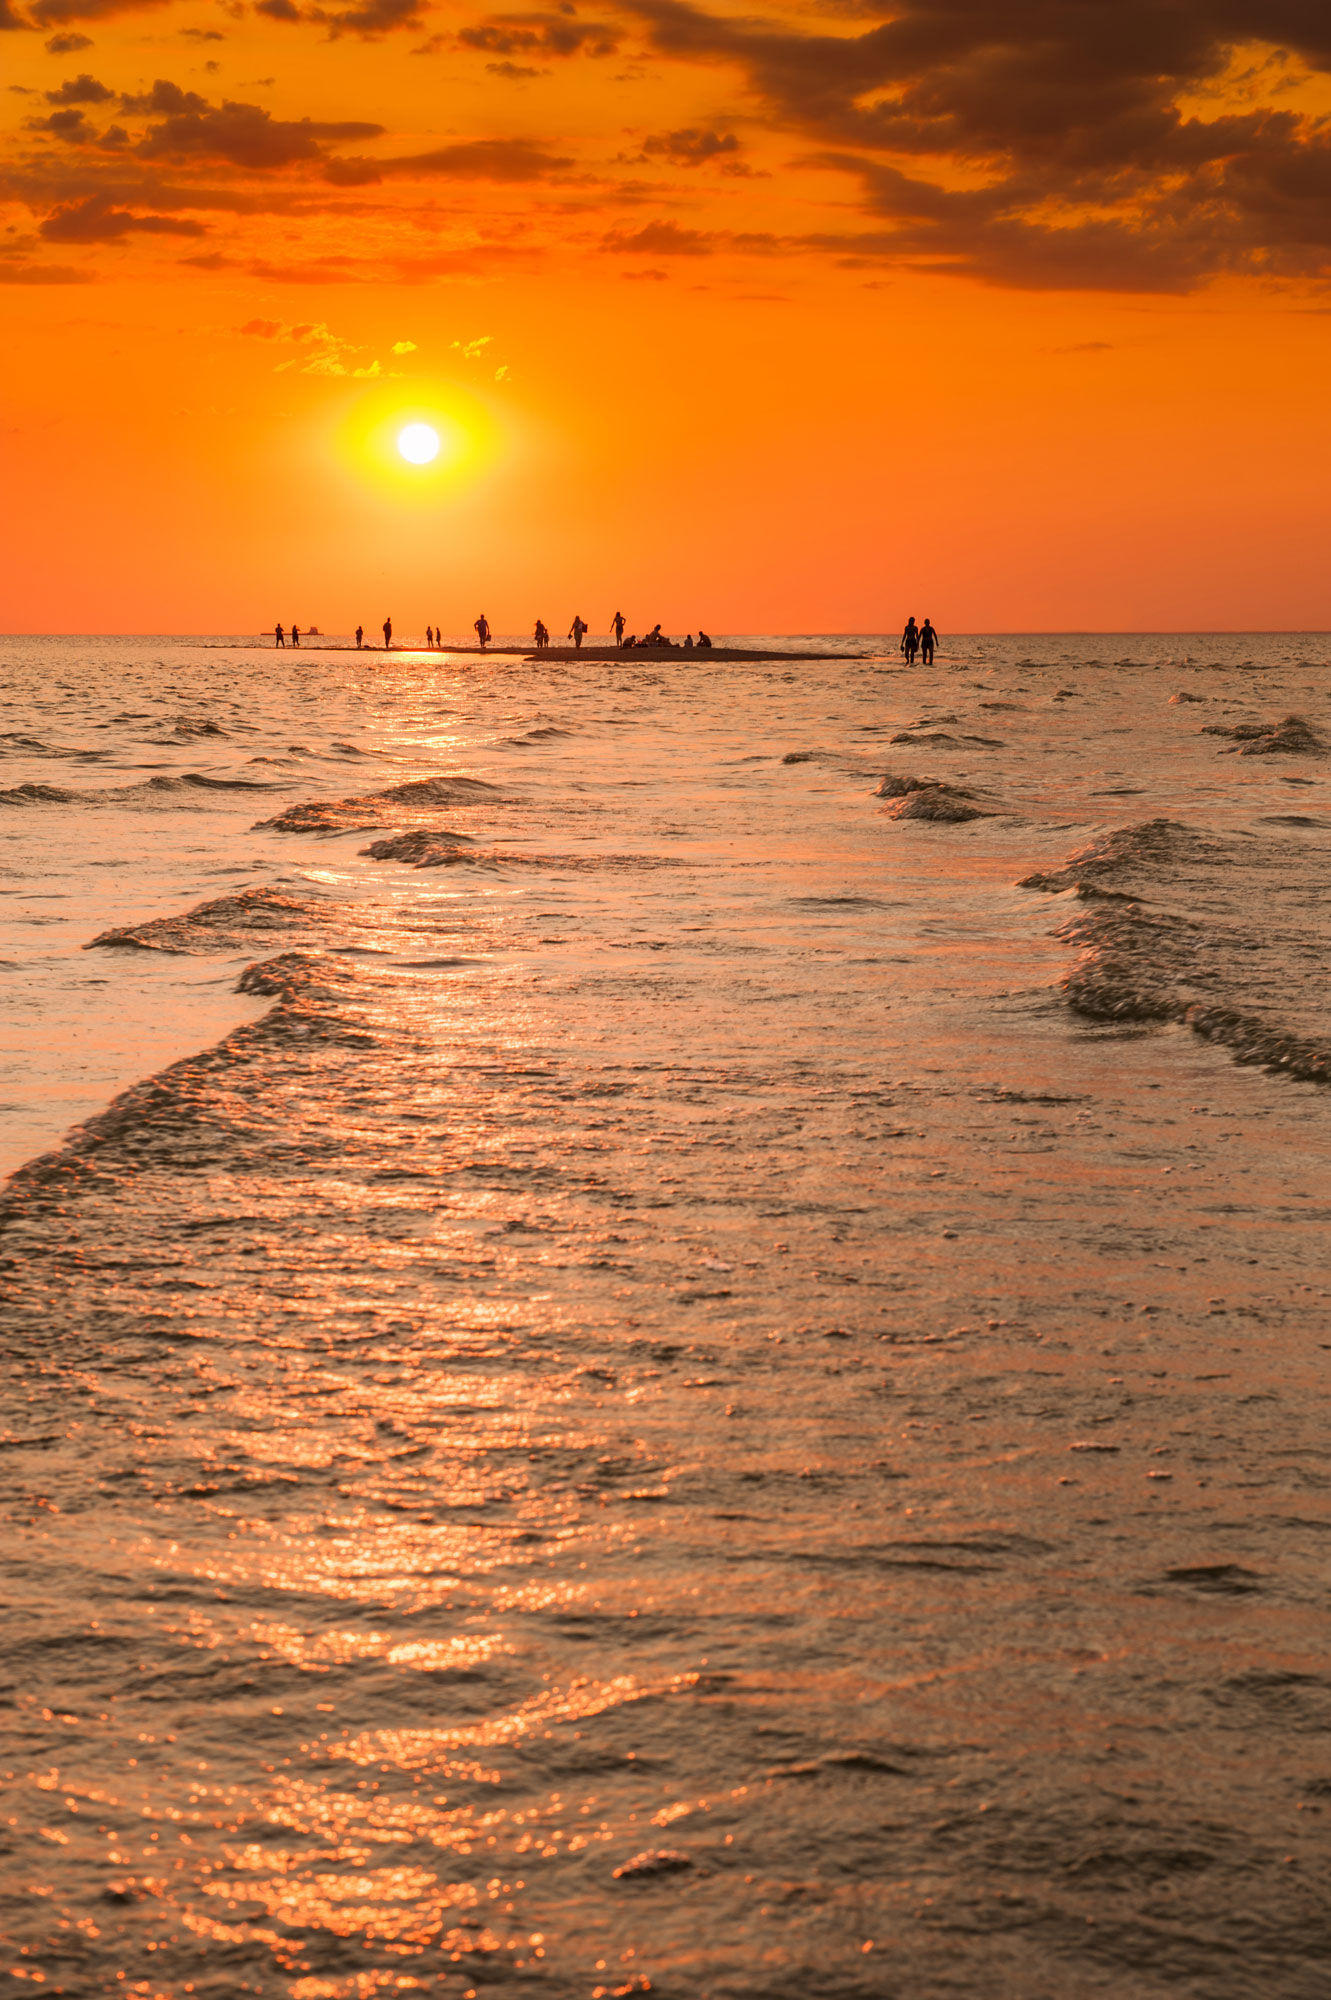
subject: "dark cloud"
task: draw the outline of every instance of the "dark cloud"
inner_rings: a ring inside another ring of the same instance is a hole
[[[209,101],[198,93],[187,91],[169,80],[158,79],[148,93],[122,94],[120,102],[124,112],[148,115],[161,115],[209,111]]]
[[[570,157],[554,154],[536,142],[521,140],[475,140],[416,154],[385,159],[345,158],[329,160],[324,177],[338,186],[374,185],[390,177],[417,178],[441,177],[497,183],[528,183],[562,177],[574,163]]]
[[[691,167],[718,162],[733,164],[740,154],[740,142],[733,133],[722,133],[700,128],[685,128],[678,130],[651,135],[643,143],[643,156],[663,158],[673,165]]]
[[[42,222],[39,233],[46,241],[81,244],[119,242],[133,232],[198,238],[206,233],[204,226],[196,221],[153,214],[139,214],[113,207],[105,197],[94,195],[56,210]]]
[[[80,109],[61,109],[43,118],[25,121],[27,129],[38,132],[47,132],[67,142],[74,143],[83,143],[94,137],[94,129],[88,125],[85,113]]]
[[[188,27],[178,31],[182,37],[202,42],[221,42],[227,38],[223,32],[213,29],[203,29],[195,27]]]
[[[570,57],[581,53],[601,58],[617,53],[620,37],[615,29],[603,23],[582,22],[566,14],[533,14],[499,15],[477,25],[459,30],[456,43],[462,48],[500,56]]]
[[[399,28],[417,29],[421,24],[423,9],[422,0],[363,0],[363,4],[333,10],[313,9],[311,16],[327,27],[331,36],[349,34],[367,38],[373,38]]]
[[[34,25],[43,26],[56,26],[69,21],[108,19],[120,15],[169,4],[171,0],[36,0],[30,9]]]
[[[62,55],[76,53],[93,46],[92,38],[77,32],[53,35],[45,43],[46,52],[55,55]]]
[[[803,167],[836,175],[855,197],[821,232],[776,243],[660,220],[607,236],[604,248],[654,267],[720,250],[811,250],[850,266],[922,268],[1026,287],[1181,292],[1223,273],[1331,277],[1331,118],[1289,108],[1318,100],[1295,89],[1311,71],[1331,75],[1331,7],[1326,0],[880,0],[822,0],[798,18],[763,14],[754,0],[722,13],[719,0],[586,0],[586,19],[571,0],[538,2],[531,11],[483,13],[469,25],[418,41],[420,53],[474,53],[496,79],[520,83],[564,59],[608,56],[627,41],[688,68],[711,96],[745,90],[745,121],[792,140]],[[530,184],[570,179],[575,167],[563,152],[534,140],[478,139],[380,161],[358,144],[382,134],[378,124],[277,119],[254,104],[212,101],[167,82],[123,101],[126,123],[101,134],[84,109],[108,101],[104,86],[86,75],[47,93],[51,113],[28,127],[64,144],[33,147],[31,164],[52,175],[97,165],[120,181],[131,153],[144,170],[170,162],[174,178],[228,183],[267,174],[272,192],[254,190],[260,207],[277,213],[286,189],[297,213],[356,206],[353,191],[398,178]],[[337,36],[377,37],[420,22],[429,0],[253,0],[256,13]],[[702,123],[651,133],[639,159],[686,172],[747,173],[746,149],[732,131]],[[46,27],[128,13],[166,0],[0,0],[0,25]],[[107,194],[108,217],[165,214],[149,193]],[[628,173],[620,199],[660,201],[660,176]],[[335,257],[283,275],[297,284],[340,269]],[[85,200],[94,190],[54,191],[36,213]],[[71,54],[89,37],[59,32],[47,47]],[[221,31],[183,29],[200,41]]]
[[[94,104],[110,101],[114,94],[109,88],[86,72],[73,79],[68,79],[55,90],[45,92],[46,102],[56,105]]]
[[[92,282],[95,274],[69,267],[29,264],[7,264],[0,261],[0,285],[66,285]]]
[[[26,30],[33,24],[19,16],[9,0],[0,0],[0,32]]]
[[[31,154],[24,160],[0,166],[0,199],[21,202],[40,215],[94,196],[111,206],[161,214],[216,213],[238,216],[274,215],[300,217],[345,209],[345,199],[306,176],[269,176],[238,185],[231,176],[193,180],[163,172],[157,163],[143,161],[136,153],[120,149],[108,157],[86,146]]]
[[[1178,290],[1224,271],[1331,273],[1331,130],[1328,121],[1275,108],[1271,94],[1292,65],[1331,71],[1331,8],[1315,0],[898,0],[892,19],[851,34],[808,33],[776,20],[708,14],[689,0],[624,0],[659,53],[687,63],[738,67],[776,129],[818,136],[830,149],[824,162],[860,176],[871,213],[889,225],[863,255],[934,261],[943,268],[1020,285]],[[1238,60],[1263,58],[1277,46],[1264,102],[1260,69],[1249,80],[1249,110],[1226,101],[1222,84]],[[978,190],[956,189],[958,166]],[[1195,111],[1211,92],[1213,116]]]
[[[650,222],[634,232],[612,231],[603,239],[602,248],[616,253],[647,256],[690,257],[708,255],[716,246],[717,239],[714,235],[680,227],[669,220]]]
[[[398,28],[419,28],[425,0],[356,0],[356,4],[332,9],[317,5],[297,6],[294,0],[256,0],[255,11],[271,19],[291,24],[310,23],[325,26],[331,39],[346,34],[372,39]]]
[[[326,144],[380,136],[383,126],[363,121],[278,120],[260,106],[227,100],[215,108],[206,99],[167,80],[157,80],[149,94],[122,98],[124,110],[157,117],[135,149],[140,156],[151,160],[222,162],[250,170],[269,170],[326,159]]]

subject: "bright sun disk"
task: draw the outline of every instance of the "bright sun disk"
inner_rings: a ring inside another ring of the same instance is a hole
[[[436,430],[424,423],[417,422],[405,426],[397,437],[397,447],[402,458],[410,463],[418,465],[428,464],[436,458],[440,449],[440,437]]]

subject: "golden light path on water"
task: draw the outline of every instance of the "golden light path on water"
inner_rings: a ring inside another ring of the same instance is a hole
[[[0,866],[42,886],[5,933],[20,1056],[52,1036],[147,1078],[74,1146],[13,1181],[0,1218],[0,1322],[12,1364],[0,1396],[15,1699],[2,1744],[15,1853],[6,1963],[18,1991],[345,2000],[395,1993],[781,2000],[977,1992],[1312,1996],[1325,1966],[1325,1721],[1327,1096],[1160,1015],[1073,1015],[1059,979],[1159,1001],[1171,979],[1315,1044],[1328,782],[1317,756],[1245,758],[1170,695],[1202,695],[1220,727],[1325,701],[1298,652],[1092,664],[1071,640],[1050,660],[1011,640],[950,659],[943,689],[875,662],[713,667],[310,654],[25,654],[23,734],[47,745],[0,798]],[[936,778],[985,805],[974,821],[896,819],[884,771]],[[206,1020],[184,1060],[117,1043],[124,1020]],[[1086,896],[1019,884],[1106,835]],[[221,999],[243,1024],[218,1040]]]

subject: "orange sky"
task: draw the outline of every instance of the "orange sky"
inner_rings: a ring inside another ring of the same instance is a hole
[[[1331,627],[1331,421],[1325,384],[1331,308],[1331,15],[1321,0],[903,0],[894,8],[841,0],[753,12],[659,0],[497,9],[412,0],[0,0],[6,117],[0,153],[0,296],[6,316],[2,473],[8,506],[0,629],[254,631],[275,621],[464,630],[482,607],[500,631],[584,617],[732,630],[890,629],[912,610],[947,629]],[[434,422],[447,446],[435,467],[406,467],[392,441],[412,417]]]

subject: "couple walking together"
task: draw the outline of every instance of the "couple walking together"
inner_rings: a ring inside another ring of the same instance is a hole
[[[922,664],[927,666],[933,663],[938,634],[927,616],[922,627],[918,627],[912,614],[904,630],[900,644],[900,650],[905,657],[908,665],[913,665],[918,652],[922,657]]]

